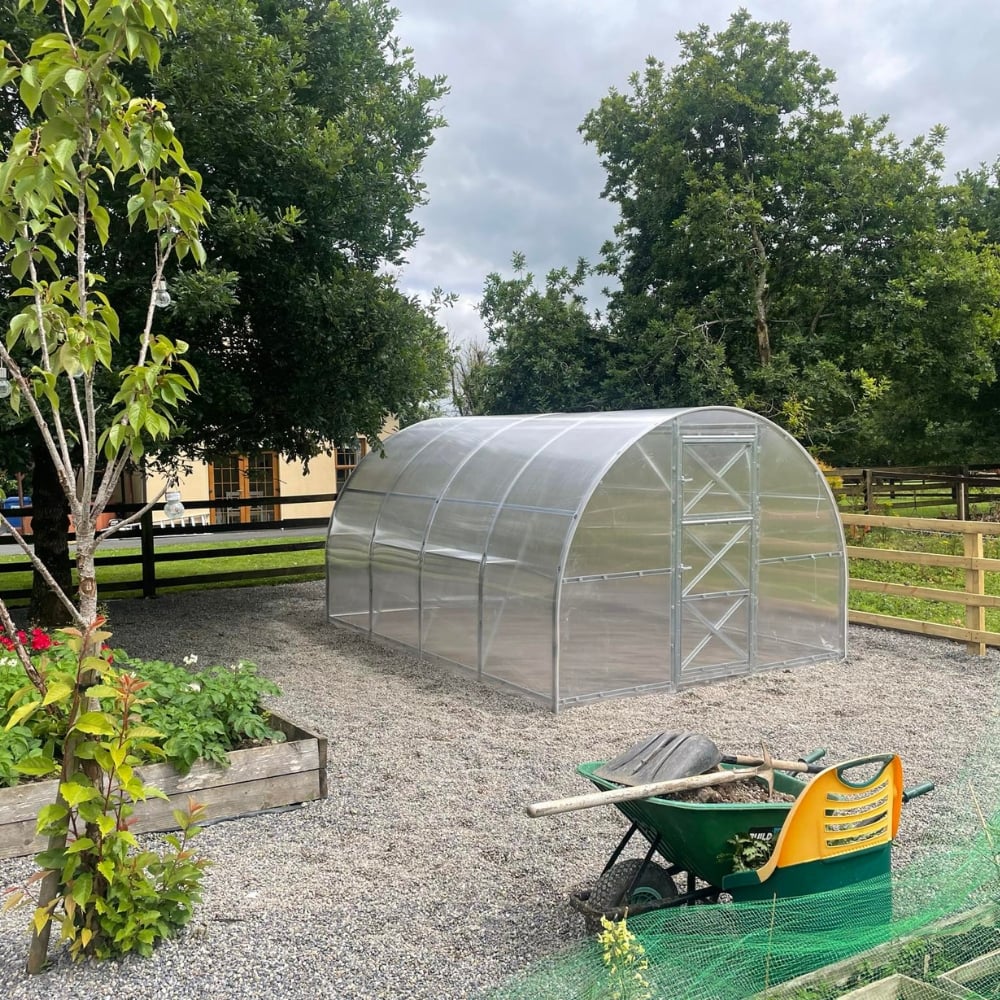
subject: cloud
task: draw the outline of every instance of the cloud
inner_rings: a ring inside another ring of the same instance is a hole
[[[511,252],[524,251],[530,269],[541,278],[551,268],[574,265],[579,256],[597,260],[602,242],[611,237],[617,213],[599,196],[605,179],[594,150],[583,143],[577,127],[612,87],[627,90],[629,74],[642,69],[648,54],[671,66],[678,58],[677,32],[694,30],[702,20],[714,31],[724,27],[735,6],[714,0],[694,4],[668,0],[396,0],[401,12],[396,31],[414,50],[417,68],[426,75],[446,74],[451,90],[440,106],[450,125],[439,133],[424,165],[430,203],[416,214],[427,235],[411,253],[402,281],[413,288],[440,286],[462,294],[463,310],[455,325],[467,337],[479,330],[473,307],[489,271],[508,273]],[[793,46],[815,53],[821,64],[837,72],[836,90],[845,113],[890,114],[892,128],[905,142],[939,122],[948,126],[949,173],[995,159],[1000,149],[1000,118],[994,113],[993,40],[1000,36],[1000,8],[988,2],[911,0],[762,0],[745,4],[756,19],[789,21]]]

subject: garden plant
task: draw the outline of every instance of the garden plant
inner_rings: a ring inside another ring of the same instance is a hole
[[[139,461],[151,443],[168,439],[176,425],[176,410],[197,388],[197,373],[183,358],[187,345],[156,334],[154,327],[168,264],[189,257],[203,263],[200,232],[207,210],[198,174],[189,168],[163,104],[152,97],[132,97],[117,70],[139,60],[154,67],[160,57],[157,36],[176,30],[177,14],[173,0],[19,0],[18,10],[30,12],[41,27],[25,52],[0,41],[0,85],[19,99],[18,128],[7,143],[0,166],[0,237],[6,265],[20,286],[12,296],[25,302],[0,341],[0,363],[10,374],[12,411],[28,411],[55,467],[74,522],[79,589],[74,603],[33,556],[34,565],[57,593],[74,626],[63,640],[75,659],[72,683],[33,660],[2,601],[0,620],[35,695],[7,720],[11,729],[35,712],[66,714],[58,755],[59,795],[38,819],[49,840],[41,865],[27,968],[34,974],[44,966],[53,916],[58,912],[75,956],[147,948],[180,920],[166,913],[172,904],[185,913],[196,896],[201,871],[187,849],[197,808],[183,822],[186,831],[160,860],[137,847],[127,828],[129,802],[151,794],[132,770],[138,754],[154,733],[141,717],[148,682],[114,667],[101,651],[106,634],[98,611],[94,553],[101,539],[95,528],[128,461]],[[140,329],[121,330],[117,311],[101,289],[104,278],[91,270],[107,241],[113,213],[149,236],[147,303]],[[25,552],[31,550],[1,513],[0,520]]]

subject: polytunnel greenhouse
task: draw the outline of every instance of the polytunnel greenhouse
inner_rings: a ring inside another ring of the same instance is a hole
[[[805,450],[782,429],[756,414],[727,407],[641,411],[431,419],[408,427],[384,441],[384,455],[369,454],[352,474],[333,509],[327,545],[327,608],[330,621],[396,644],[559,708],[595,699],[684,687],[734,675],[845,657],[847,561],[837,508],[825,478]]]

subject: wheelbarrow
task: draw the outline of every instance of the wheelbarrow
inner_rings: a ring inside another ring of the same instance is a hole
[[[721,771],[631,786],[604,776],[608,764],[598,761],[580,764],[576,770],[600,789],[599,793],[528,806],[529,815],[546,815],[610,802],[631,822],[628,830],[616,845],[592,889],[571,893],[570,902],[594,928],[602,917],[615,920],[669,906],[700,902],[717,902],[724,894],[735,902],[805,895],[873,879],[889,873],[891,843],[898,830],[901,803],[933,789],[931,782],[904,791],[900,758],[890,753],[858,758],[825,767],[806,759],[796,762],[770,760],[765,750],[764,758],[744,763],[721,762]],[[752,780],[788,797],[785,801],[708,803],[667,798],[666,794],[709,785]],[[735,871],[739,845],[759,843],[770,856],[761,867]],[[644,857],[618,860],[637,831],[648,844]],[[782,771],[782,767],[815,774],[809,782]]]

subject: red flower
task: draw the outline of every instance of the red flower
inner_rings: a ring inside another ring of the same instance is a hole
[[[47,650],[53,645],[53,641],[49,635],[39,628],[32,628],[31,637],[31,647],[34,652],[41,652]]]

